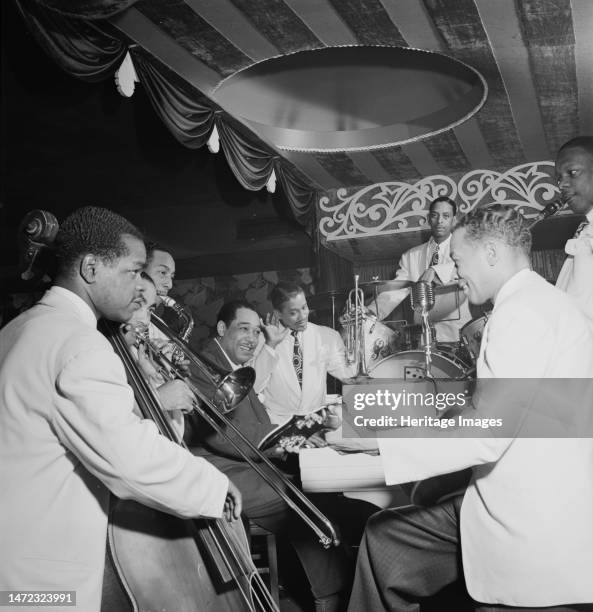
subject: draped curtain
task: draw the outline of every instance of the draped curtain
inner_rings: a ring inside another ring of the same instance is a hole
[[[204,100],[200,100],[196,92],[173,84],[147,56],[141,49],[133,47],[130,51],[138,77],[146,92],[155,111],[175,138],[186,147],[194,149],[204,146],[207,142],[214,124],[214,111]]]
[[[31,0],[16,0],[16,4],[33,36],[50,57],[66,72],[85,81],[94,82],[104,80],[113,74],[125,56],[127,49],[123,42],[109,34],[100,24],[80,19],[73,19],[47,9]]]
[[[37,0],[38,4],[62,15],[69,17],[82,18],[90,20],[95,19],[104,19],[113,16],[135,4],[139,0]]]
[[[156,112],[176,139],[186,147],[195,149],[205,145],[216,126],[224,155],[237,180],[248,190],[258,190],[265,187],[273,172],[284,191],[293,216],[310,234],[313,230],[316,193],[288,162],[282,159],[272,150],[252,135],[246,136],[226,114],[198,91],[162,67],[159,62],[139,47],[132,46],[129,50],[139,81],[145,89]],[[127,44],[112,35],[108,23],[100,21],[132,6],[136,0],[15,0],[24,19],[37,41],[62,69],[70,74],[86,81],[95,82],[111,77],[119,67],[128,51]]]

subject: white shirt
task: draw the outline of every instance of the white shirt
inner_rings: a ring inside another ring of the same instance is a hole
[[[578,237],[569,239],[566,244],[565,249],[568,255],[559,274],[555,285],[572,297],[587,317],[593,328],[593,208],[585,215],[589,225],[585,227]]]
[[[394,280],[417,282],[425,271],[430,267],[434,270],[442,284],[449,284],[457,278],[455,265],[450,256],[451,235],[439,245],[439,263],[432,266],[429,266],[437,245],[436,241],[431,237],[428,241],[410,249],[402,254],[397,272]],[[437,339],[441,342],[459,342],[459,330],[471,319],[467,298],[461,293],[461,302],[459,306],[459,310],[455,309],[445,320],[434,323]],[[377,300],[369,303],[369,310],[377,312],[380,319],[385,319],[410,293],[409,287],[404,289],[392,290],[382,292],[378,295]]]
[[[65,289],[53,286],[38,303],[0,330],[0,488],[3,497],[0,507],[0,590],[77,590],[77,610],[99,612],[105,549],[109,491],[124,499],[134,499],[151,507],[185,517],[204,516],[221,517],[229,480],[210,464],[158,434],[154,422],[139,419],[133,412],[134,401],[122,363],[105,337],[97,331],[95,315],[82,299]]]
[[[379,443],[387,484],[394,484],[421,479],[474,466],[474,477],[464,497],[460,525],[464,573],[470,595],[477,601],[527,607],[593,602],[593,438],[458,438],[449,430],[436,432],[432,438],[381,439]],[[542,381],[559,378],[593,378],[593,338],[584,316],[569,299],[534,272],[524,269],[507,281],[498,293],[483,339],[477,366],[478,378],[534,378]],[[571,405],[565,407],[568,419],[574,417]],[[567,478],[580,485],[567,487]]]
[[[355,375],[355,366],[346,363],[344,342],[337,331],[325,326],[320,326],[309,322],[304,332],[299,333],[303,356],[302,388],[299,384],[293,364],[294,336],[289,333],[273,350],[266,344],[255,357],[254,366],[256,373],[255,389],[267,410],[273,424],[282,424],[294,414],[302,414],[318,410],[325,404],[327,373],[342,381]]]

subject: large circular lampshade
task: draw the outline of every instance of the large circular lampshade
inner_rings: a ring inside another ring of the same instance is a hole
[[[485,81],[476,70],[461,62],[439,53],[400,47],[377,46],[321,47],[320,48],[267,59],[234,74],[222,81],[213,92],[213,98],[229,113],[239,117],[258,134],[280,149],[302,151],[339,151],[371,149],[402,144],[426,137],[455,126],[472,116],[485,101],[487,90]]]

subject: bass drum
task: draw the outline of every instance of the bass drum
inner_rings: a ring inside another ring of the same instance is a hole
[[[373,378],[391,378],[409,380],[418,380],[425,377],[425,356],[424,351],[412,350],[393,354],[377,362],[369,371],[369,375]],[[431,371],[434,378],[448,378],[455,379],[468,377],[468,366],[453,354],[445,355],[433,351]]]
[[[461,471],[437,476],[413,483],[402,485],[402,489],[409,497],[412,504],[421,507],[431,507],[455,496],[463,494],[471,478],[472,469],[466,469]],[[390,378],[410,380],[419,380],[424,378],[424,371],[425,355],[423,351],[405,351],[390,356],[380,361],[368,373],[373,378]],[[433,378],[454,379],[467,378],[472,369],[453,354],[432,353],[432,369]]]

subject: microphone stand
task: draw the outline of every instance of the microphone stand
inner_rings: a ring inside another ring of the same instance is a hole
[[[424,338],[424,345],[426,377],[429,378],[434,378],[431,371],[432,357],[432,332],[428,318],[428,311],[424,310],[421,315],[422,325],[422,331]]]
[[[421,315],[422,334],[424,342],[425,366],[426,374],[426,378],[434,379],[431,369],[432,359],[432,344],[433,342],[432,331],[428,317],[428,313],[434,305],[434,294],[432,285],[424,281],[419,281],[413,285],[410,297],[412,308]]]

